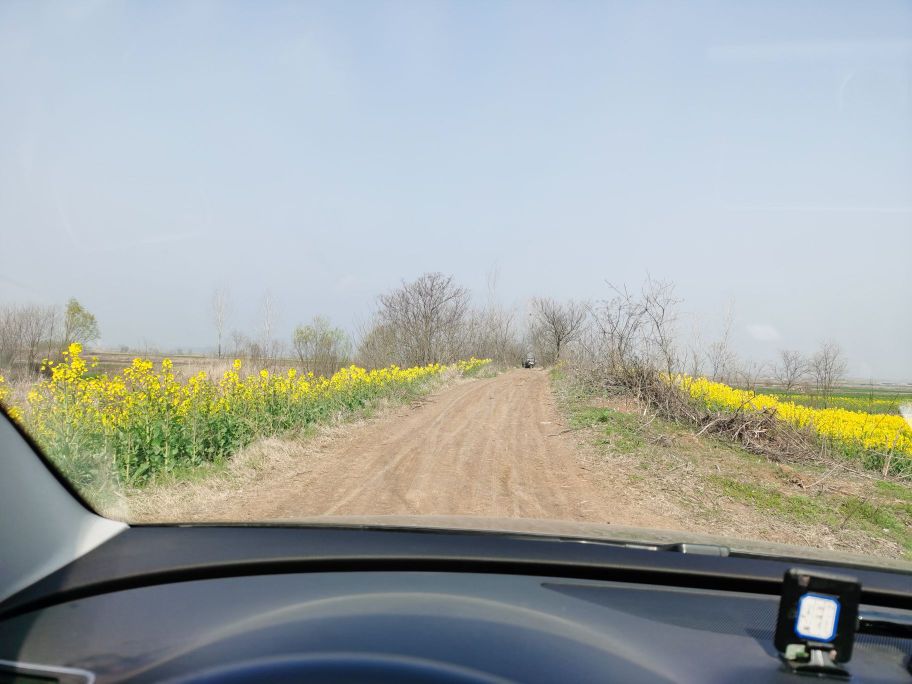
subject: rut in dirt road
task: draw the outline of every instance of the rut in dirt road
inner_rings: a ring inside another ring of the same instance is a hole
[[[609,507],[603,493],[588,480],[562,430],[562,425],[551,395],[547,374],[541,371],[515,370],[493,378],[465,382],[437,393],[419,405],[353,430],[353,435],[335,441],[325,450],[307,455],[307,468],[284,480],[258,483],[255,491],[241,492],[222,501],[229,518],[257,520],[319,516],[396,515],[462,515],[512,518],[516,517],[609,522]]]

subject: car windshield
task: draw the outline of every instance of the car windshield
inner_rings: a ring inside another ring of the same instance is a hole
[[[730,546],[853,553],[873,564],[912,560],[912,4],[905,2],[710,3],[592,2],[106,2],[79,0],[65,3],[7,2],[0,6],[0,397],[3,410],[98,513],[131,523],[216,522],[380,524],[554,531],[598,538],[721,540]]]

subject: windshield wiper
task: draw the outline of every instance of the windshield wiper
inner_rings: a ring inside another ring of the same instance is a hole
[[[625,548],[658,551],[672,552],[686,554],[722,557],[726,557],[730,555],[730,551],[729,547],[721,545],[698,543],[681,542],[665,544],[651,544],[631,542],[624,542],[620,544]]]

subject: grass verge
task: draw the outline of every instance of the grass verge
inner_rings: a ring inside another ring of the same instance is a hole
[[[671,520],[678,529],[722,536],[741,537],[900,558],[912,559],[912,488],[900,481],[887,481],[832,465],[776,462],[749,452],[735,443],[697,433],[688,426],[648,415],[629,396],[600,394],[577,384],[559,369],[550,374],[559,409],[606,477],[623,478],[640,503]]]

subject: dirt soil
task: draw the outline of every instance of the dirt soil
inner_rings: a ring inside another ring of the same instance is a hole
[[[396,409],[376,419],[324,431],[313,440],[272,439],[262,442],[238,457],[237,477],[182,484],[154,492],[132,501],[132,517],[147,520],[209,520],[258,521],[322,516],[399,515],[471,516],[551,519],[665,528],[680,527],[674,521],[649,510],[629,494],[625,478],[597,478],[577,452],[577,443],[559,416],[545,371],[517,369],[488,379],[474,380],[447,387],[413,406]]]

